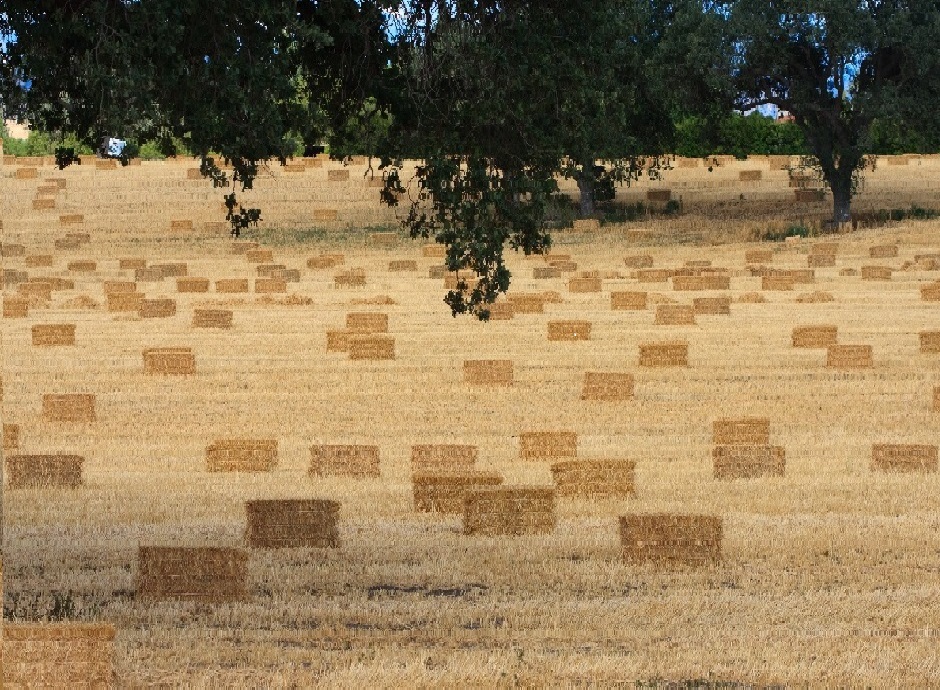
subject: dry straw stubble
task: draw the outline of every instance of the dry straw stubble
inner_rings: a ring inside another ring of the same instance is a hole
[[[4,687],[117,688],[113,665],[115,630],[114,626],[106,623],[65,622],[45,623],[4,622],[2,648],[2,679]]]
[[[581,400],[612,401],[623,401],[632,399],[634,394],[634,378],[632,374],[621,372],[586,372],[581,395]]]

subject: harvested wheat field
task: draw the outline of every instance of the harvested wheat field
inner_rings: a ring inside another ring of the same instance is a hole
[[[336,162],[269,170],[252,197],[269,219],[235,243],[220,225],[219,192],[175,162],[116,169],[5,165],[2,172],[4,310],[2,322],[4,674],[5,683],[219,686],[420,686],[601,684],[695,680],[747,684],[940,685],[940,477],[936,452],[940,439],[940,221],[915,221],[778,243],[750,241],[756,231],[825,213],[825,202],[799,208],[786,174],[767,160],[723,161],[711,173],[697,160],[666,173],[655,189],[685,194],[683,214],[582,231],[558,230],[550,257],[509,256],[512,296],[488,324],[449,315],[439,250],[394,234],[393,213],[380,207],[360,165],[344,180]],[[875,169],[858,199],[858,208],[940,207],[940,160],[924,158]],[[39,197],[54,199],[54,208],[34,208]],[[620,192],[647,198],[644,186]]]

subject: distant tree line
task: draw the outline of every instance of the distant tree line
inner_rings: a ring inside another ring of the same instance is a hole
[[[188,154],[199,159],[201,172],[224,192],[232,229],[238,232],[258,220],[261,211],[242,207],[235,192],[251,187],[260,163],[295,156],[311,143],[325,144],[334,158],[362,152],[375,157],[386,184],[380,195],[387,204],[407,204],[407,230],[446,245],[449,269],[473,269],[481,278],[473,288],[462,283],[445,298],[455,313],[470,312],[486,319],[489,305],[510,284],[502,253],[507,246],[527,253],[544,251],[552,242],[547,226],[559,176],[575,181],[580,192],[579,213],[588,216],[621,185],[659,174],[667,155],[797,153],[810,155],[833,194],[833,222],[848,221],[857,180],[873,153],[940,151],[940,0],[395,0],[231,0],[222,4],[191,0],[5,0],[0,15],[0,102],[4,116],[29,121],[39,132],[25,150],[39,151],[42,136],[54,141],[57,161],[64,166],[105,136],[121,136],[141,156]],[[793,115],[788,125],[744,113],[770,105]],[[423,160],[414,179],[405,180],[404,159]]]

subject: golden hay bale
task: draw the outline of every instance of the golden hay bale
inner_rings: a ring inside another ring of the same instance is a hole
[[[349,169],[331,169],[327,171],[327,178],[329,182],[344,182],[349,180]]]
[[[349,337],[348,344],[348,354],[350,360],[395,360],[395,338],[382,335],[362,335],[354,334]]]
[[[50,300],[53,287],[51,282],[43,280],[31,280],[17,285],[17,292],[24,297],[46,301]]]
[[[188,275],[188,265],[184,262],[171,262],[167,263],[155,264],[150,267],[159,270],[163,273],[164,277],[184,277]]]
[[[428,277],[432,279],[444,279],[448,272],[447,267],[442,265],[428,267]]]
[[[463,364],[464,378],[465,383],[472,385],[501,386],[508,386],[513,384],[513,360],[465,360]]]
[[[123,292],[121,293],[113,293],[107,295],[107,310],[110,312],[120,312],[139,311],[141,301],[145,297],[142,293],[132,292]]]
[[[255,293],[263,293],[267,294],[274,293],[287,293],[287,283],[284,279],[268,278],[259,278],[255,280],[254,288]]]
[[[749,418],[721,418],[713,422],[713,443],[717,445],[769,445],[769,434],[770,422],[768,418],[747,417]]]
[[[344,330],[328,330],[326,334],[326,352],[348,352],[349,346],[349,339],[353,334],[351,331],[343,329]]]
[[[368,240],[368,244],[373,247],[384,248],[392,248],[398,246],[399,240],[399,234],[395,232],[374,232],[369,234]]]
[[[524,294],[511,294],[507,295],[507,299],[513,310],[513,314],[524,314],[543,313],[546,300],[542,294],[522,293]]]
[[[79,488],[83,482],[82,473],[83,457],[69,454],[55,454],[51,455],[12,455],[7,458],[5,470],[8,486],[13,489],[36,488]]]
[[[413,473],[432,473],[467,472],[474,470],[479,451],[478,447],[474,445],[456,444],[416,444],[411,447],[411,468]]]
[[[160,282],[164,280],[166,276],[161,268],[154,266],[147,268],[137,268],[134,272],[134,278],[135,282]]]
[[[665,341],[649,343],[640,343],[639,348],[639,366],[688,366],[688,341],[682,341]]]
[[[464,534],[492,536],[505,535],[540,534],[553,532],[556,524],[555,509],[555,487],[525,486],[491,486],[469,490],[464,503]]]
[[[219,279],[215,281],[215,290],[219,293],[247,293],[249,290],[249,280],[246,278],[236,278],[234,279]]]
[[[104,281],[103,286],[103,291],[106,296],[114,294],[124,294],[136,292],[136,283],[132,281]]]
[[[192,220],[184,219],[180,219],[176,220],[171,220],[170,225],[170,231],[189,231],[193,230],[193,224]]]
[[[534,267],[532,274],[533,279],[553,279],[561,277],[561,271],[556,267],[549,266],[547,267]]]
[[[177,279],[177,291],[181,293],[203,293],[208,292],[210,283],[209,278],[188,277]]]
[[[115,628],[110,624],[68,622],[42,623],[4,622],[2,646],[2,679],[4,687],[115,688],[117,684],[113,667]]]
[[[872,448],[872,458],[871,467],[872,471],[917,472],[936,472],[938,468],[938,445],[898,444],[874,444]]]
[[[641,269],[653,267],[654,261],[653,256],[649,254],[636,254],[634,255],[628,255],[624,257],[624,265],[629,268]]]
[[[751,250],[747,250],[745,254],[745,262],[749,264],[765,264],[773,261],[774,254],[773,250],[765,249],[755,249]]]
[[[854,277],[858,275],[857,269],[849,268],[845,268],[840,270],[839,275],[841,277]]]
[[[668,189],[648,189],[646,195],[647,201],[654,202],[669,202],[672,198],[672,192]]]
[[[806,203],[819,202],[825,200],[825,190],[816,188],[796,188],[794,191],[794,201],[801,203]]]
[[[890,281],[892,278],[892,268],[883,266],[863,266],[861,269],[861,278],[864,280],[881,280]]]
[[[199,168],[187,168],[187,180],[201,180],[202,176],[201,172]]]
[[[33,346],[68,346],[75,345],[75,338],[76,324],[38,324],[31,327]]]
[[[233,319],[233,311],[224,309],[194,309],[192,326],[198,328],[216,328],[227,329],[232,327]]]
[[[515,313],[514,305],[507,301],[499,301],[488,306],[489,314],[489,319],[493,321],[502,320],[509,320],[513,318]]]
[[[28,255],[24,259],[25,266],[29,268],[53,267],[53,255]]]
[[[339,501],[315,499],[282,500],[250,500],[245,503],[246,519],[245,541],[250,548],[338,548],[340,544],[338,525]]]
[[[824,324],[822,325],[807,325],[794,327],[792,331],[792,346],[806,348],[822,348],[837,344],[838,333],[838,329],[836,325]]]
[[[391,272],[412,272],[418,270],[417,261],[413,260],[393,260],[389,262],[388,270]]]
[[[138,314],[141,318],[166,318],[176,315],[177,305],[175,300],[168,298],[159,298],[157,299],[139,299]]]
[[[102,171],[113,170],[117,168],[117,161],[114,159],[95,159],[94,163],[95,170]]]
[[[767,445],[716,445],[713,449],[713,470],[715,479],[726,479],[755,478],[769,476],[784,476],[785,468],[785,451],[783,447]]]
[[[704,275],[700,276],[674,276],[672,280],[672,290],[728,290],[731,286],[731,280],[728,276],[712,275]]]
[[[462,289],[459,284],[465,284],[467,290],[472,290],[479,284],[479,277],[466,277],[459,275],[447,274],[444,278],[444,288],[448,290],[455,290]]]
[[[919,333],[920,349],[920,353],[931,354],[936,354],[940,353],[940,331],[923,331]]]
[[[69,262],[66,268],[71,272],[93,272],[97,270],[97,266],[96,261],[84,260]]]
[[[418,472],[413,475],[413,497],[415,510],[421,512],[434,512],[452,514],[463,514],[468,494],[475,489],[502,485],[502,477],[498,474],[490,472],[478,472],[470,470],[441,472]]]
[[[808,293],[802,293],[797,296],[796,301],[798,303],[827,303],[835,301],[835,299],[831,293],[823,291],[815,291]]]
[[[576,320],[564,321],[549,321],[547,325],[548,330],[547,335],[549,341],[573,341],[590,340],[591,330],[592,325],[590,321]]]
[[[206,449],[207,472],[263,472],[270,471],[276,466],[278,457],[278,441],[271,439],[226,439],[213,441]]]
[[[656,306],[655,325],[692,325],[696,324],[694,307],[690,305],[674,304],[660,304]]]
[[[234,255],[245,255],[248,251],[259,248],[258,242],[250,241],[234,241],[231,246],[231,253]]]
[[[635,277],[639,283],[663,283],[674,277],[675,273],[673,269],[640,269],[635,272]]]
[[[422,247],[422,256],[425,258],[442,258],[446,256],[447,248],[444,244],[429,244]]]
[[[873,366],[873,353],[871,345],[830,345],[827,350],[827,367],[834,368],[867,368]]]
[[[543,431],[541,432],[524,432],[520,434],[519,458],[529,460],[535,460],[560,457],[577,457],[577,433],[570,431]]]
[[[354,298],[350,300],[350,305],[355,306],[378,305],[396,305],[398,302],[388,295],[376,295],[376,296],[365,298]]]
[[[895,245],[879,245],[877,246],[873,246],[869,248],[869,258],[894,258],[898,256],[898,247]]]
[[[574,293],[579,293],[600,292],[602,289],[602,281],[600,278],[586,277],[581,278],[570,278],[568,284],[568,291]]]
[[[836,254],[828,254],[812,253],[807,256],[807,266],[810,268],[815,268],[834,267],[836,260]]]
[[[311,460],[307,473],[312,477],[335,476],[341,476],[357,478],[380,478],[380,460],[379,447],[375,445],[315,445],[310,448]]]
[[[304,172],[307,168],[306,164],[302,162],[287,162],[282,166],[282,170],[287,173],[300,173]]]
[[[19,180],[24,179],[34,179],[38,178],[38,171],[36,168],[24,167],[20,167],[15,170],[14,178]]]
[[[762,180],[762,171],[758,169],[756,170],[743,170],[739,171],[739,181],[744,182],[754,182]]]
[[[59,219],[60,224],[65,225],[83,223],[84,219],[83,214],[72,213],[70,214],[60,214]]]
[[[632,400],[634,393],[634,378],[632,374],[616,372],[586,372],[581,395],[581,400],[616,401]]]
[[[717,564],[721,559],[722,518],[718,516],[662,514],[634,514],[619,517],[619,525],[623,559],[629,564],[684,565],[695,566]]]
[[[143,350],[144,373],[149,374],[180,375],[188,375],[195,374],[195,358],[190,347],[162,347]]]
[[[586,219],[575,219],[572,224],[572,229],[576,231],[593,231],[601,229],[599,220],[591,218]]]
[[[357,312],[346,314],[346,328],[352,331],[365,334],[380,333],[388,333],[388,315],[383,313]]]
[[[648,296],[646,292],[632,291],[616,291],[611,293],[611,310],[646,310]]]
[[[577,460],[557,462],[550,466],[558,496],[597,499],[621,497],[631,497],[635,495],[635,461],[622,459],[581,459]]]
[[[341,272],[334,277],[334,283],[337,287],[344,286],[362,286],[366,285],[366,275],[364,269],[352,269]]]
[[[18,448],[19,444],[19,426],[16,424],[12,424],[2,423],[2,431],[3,441],[2,446],[3,450],[14,450]]]
[[[140,546],[138,553],[138,569],[136,583],[137,597],[149,599],[173,599],[211,603],[244,599],[248,597],[248,554],[240,549],[220,547],[178,547]]]
[[[705,297],[693,299],[693,310],[696,315],[730,315],[730,308],[731,298],[726,296],[721,297]]]
[[[271,263],[273,260],[273,250],[267,249],[256,248],[254,249],[248,249],[244,254],[248,262],[260,264]]]
[[[789,276],[762,276],[762,290],[769,291],[792,291],[795,282],[793,278]]]
[[[940,412],[940,386],[934,387],[933,396],[933,412]]]
[[[61,308],[69,310],[82,309],[97,309],[99,305],[94,299],[86,295],[79,295],[65,301],[61,304]]]
[[[306,265],[311,269],[324,269],[333,268],[344,264],[344,255],[331,254],[329,255],[322,255],[308,258]]]
[[[96,399],[94,394],[42,394],[42,411],[43,417],[46,421],[61,422],[92,422],[96,420],[96,414],[95,407]]]
[[[548,268],[556,270],[560,274],[571,272],[577,270],[578,264],[572,261],[558,260],[553,260],[548,262]]]
[[[694,259],[692,260],[688,260],[683,263],[686,268],[708,268],[712,267],[712,261],[708,259]]]
[[[29,300],[24,297],[19,297],[9,296],[3,298],[3,310],[2,312],[3,318],[23,318],[28,316],[29,306]]]
[[[839,242],[817,242],[810,247],[810,254],[829,255],[836,255],[839,250]]]

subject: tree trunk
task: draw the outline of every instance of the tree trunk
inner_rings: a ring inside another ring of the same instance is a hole
[[[580,195],[580,217],[585,218],[593,216],[595,212],[595,198],[594,191],[595,187],[594,166],[594,159],[582,161],[581,170],[577,177],[577,182]]]
[[[854,169],[846,166],[840,166],[834,170],[834,173],[829,181],[833,197],[833,213],[832,222],[836,225],[849,222],[851,218],[852,180]]]

